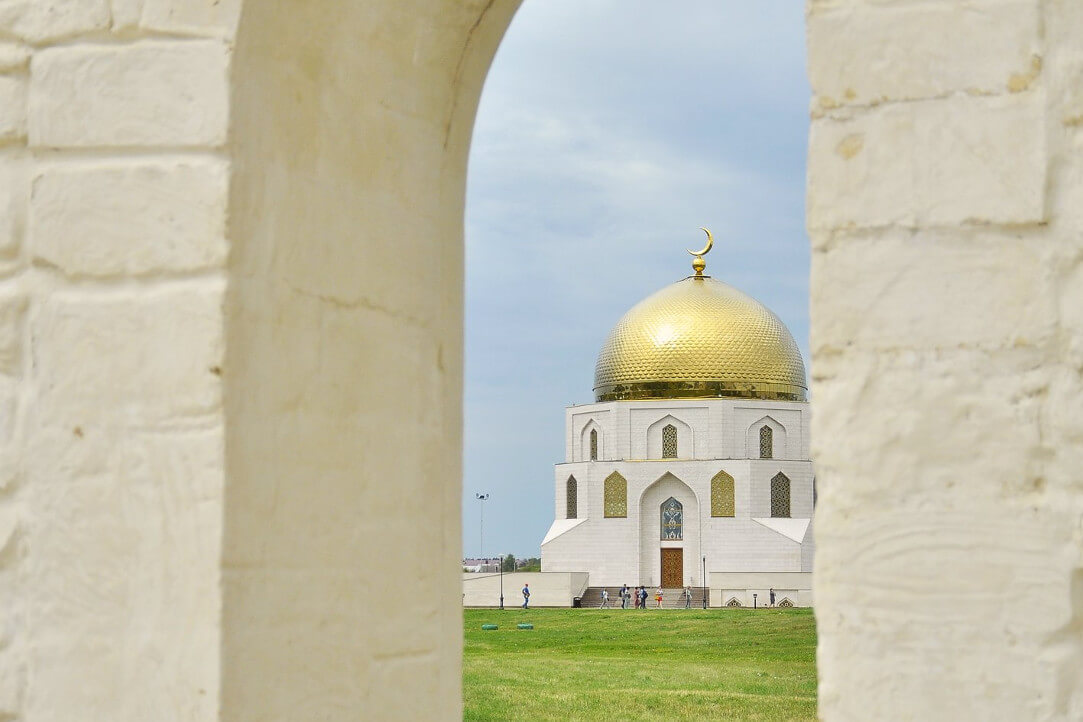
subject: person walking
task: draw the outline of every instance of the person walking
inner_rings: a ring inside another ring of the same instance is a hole
[[[648,597],[648,593],[645,586],[641,586],[638,593],[640,606],[640,609],[646,609],[646,602]]]
[[[522,593],[524,600],[522,607],[524,609],[528,609],[530,594],[529,585],[528,583],[523,586]]]
[[[663,590],[661,586],[659,586],[656,591],[656,598],[657,608],[661,608],[662,604],[663,594]]]
[[[770,588],[769,593],[769,604],[772,608],[773,607],[775,603],[775,592],[773,588]]]
[[[609,608],[609,593],[607,589],[603,588],[601,592],[601,603],[599,608]]]
[[[621,604],[622,609],[627,609],[627,602],[629,594],[628,589],[625,583],[620,590]]]
[[[684,596],[685,594],[685,609],[690,609],[692,598],[692,590],[690,586],[686,586]]]

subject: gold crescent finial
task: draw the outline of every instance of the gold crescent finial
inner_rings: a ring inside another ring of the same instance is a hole
[[[707,238],[707,242],[703,249],[696,251],[686,249],[690,254],[694,256],[693,264],[693,268],[697,277],[702,277],[706,265],[702,257],[712,249],[713,245],[713,237],[710,231],[704,227],[699,228],[705,232]]]

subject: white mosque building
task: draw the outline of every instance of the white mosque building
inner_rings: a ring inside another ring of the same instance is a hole
[[[644,585],[667,588],[666,599],[677,599],[677,589],[709,587],[711,606],[769,604],[771,589],[779,606],[811,606],[814,482],[809,452],[809,409],[805,368],[794,338],[776,315],[754,299],[704,273],[706,248],[693,254],[695,274],[660,290],[631,308],[612,329],[597,359],[594,384],[595,403],[568,407],[565,416],[566,459],[555,467],[555,519],[541,545],[542,571],[585,574],[590,588]]]

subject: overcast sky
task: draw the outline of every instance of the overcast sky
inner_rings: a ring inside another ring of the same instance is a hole
[[[676,0],[526,0],[502,43],[485,86],[473,138],[466,215],[466,342],[464,522],[464,554],[535,556],[554,515],[554,464],[563,460],[564,406],[592,402],[594,360],[609,330],[629,307],[653,292],[692,273],[685,248],[702,246],[701,225],[711,228],[717,240],[706,271],[762,301],[786,322],[808,360],[808,243],[804,228],[804,182],[809,91],[805,75],[803,4],[792,0]],[[485,508],[484,550],[479,549],[479,491],[492,494]]]

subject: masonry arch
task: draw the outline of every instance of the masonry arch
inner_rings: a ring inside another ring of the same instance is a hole
[[[770,415],[766,415],[749,425],[746,431],[746,456],[751,459],[766,458],[783,459],[788,458],[787,448],[787,437],[786,428]],[[765,427],[771,432],[767,435],[770,441],[770,456],[761,456],[761,443],[765,434],[761,432]]]
[[[229,114],[183,104],[182,139],[145,127],[144,150],[165,150],[230,164],[229,265],[181,279],[177,305],[199,322],[172,361],[195,379],[203,437],[155,426],[154,443],[198,464],[202,503],[178,507],[175,529],[198,529],[202,556],[176,570],[201,599],[189,618],[196,635],[147,637],[147,652],[200,670],[182,689],[207,691],[201,712],[230,719],[332,718],[373,707],[396,719],[455,717],[459,687],[458,589],[460,412],[462,193],[469,128],[485,70],[517,4],[479,0],[263,3],[246,1],[238,34],[217,8],[240,4],[156,2],[159,18],[178,14],[173,29],[154,28],[134,44],[182,44],[207,67],[214,101],[230,105]],[[969,24],[934,6],[906,8],[906,21],[869,3],[843,9],[870,29],[855,41],[831,2],[809,8],[809,42],[817,127],[810,150],[809,226],[824,257],[814,290],[818,428],[828,493],[818,523],[827,533],[816,564],[832,574],[816,586],[820,614],[822,717],[861,717],[873,691],[914,718],[941,711],[980,676],[991,693],[975,709],[1011,716],[1054,716],[1077,702],[1079,645],[1064,637],[1080,619],[1077,557],[1070,554],[1079,513],[1057,505],[1075,479],[1049,474],[1051,502],[1027,496],[984,506],[933,485],[884,516],[883,494],[915,478],[973,472],[973,459],[950,451],[965,447],[974,424],[937,425],[938,419],[987,403],[981,431],[1006,433],[986,476],[993,479],[1006,466],[1067,463],[1049,450],[1068,447],[1080,424],[1070,416],[1038,440],[1012,433],[1016,377],[1040,368],[1070,407],[1080,392],[1061,378],[1067,354],[1044,340],[1078,331],[1078,319],[1067,313],[1039,333],[1038,352],[1018,357],[1018,314],[992,313],[982,299],[957,306],[949,328],[930,320],[945,278],[963,279],[979,258],[991,280],[1012,279],[1017,298],[1039,294],[1075,260],[1032,265],[1028,247],[1077,238],[1078,223],[1059,200],[1076,192],[1075,173],[1057,173],[1077,111],[1066,64],[1039,61],[1076,53],[1080,40],[1069,24],[1073,3],[1006,3],[1002,21],[977,26],[975,42],[934,54],[945,74],[862,74],[851,88],[852,59],[901,52],[924,58],[929,27],[957,33]],[[918,624],[913,599],[963,582],[974,593],[996,595],[1000,578],[965,562],[945,566],[940,540],[979,539],[992,524],[1036,543],[1001,561],[1010,570],[1042,569],[1051,583],[1019,591],[1017,606],[972,609],[951,628]],[[134,36],[144,28],[130,4],[72,1],[59,21],[32,11],[6,29],[35,35],[14,55],[70,52],[108,32],[109,16]],[[860,442],[897,422],[898,407],[868,394],[839,394],[876,355],[883,388],[912,389],[936,369],[947,381],[932,403],[902,402],[924,433],[899,439],[891,453],[919,464],[879,463]],[[891,585],[854,596],[883,555],[865,553],[914,528],[889,523],[929,508],[941,511],[923,530],[929,543],[898,551],[897,565],[911,570],[904,597]],[[36,679],[63,655],[64,671],[97,668],[134,691],[131,659],[21,641],[5,648],[36,653],[16,660]],[[58,427],[26,431],[34,457],[77,456],[106,482],[124,474],[88,450],[95,437]],[[157,385],[118,384],[99,366],[81,377],[84,403],[124,388],[129,416],[158,408]],[[158,587],[130,590],[86,628],[106,635],[119,611],[153,617],[162,602]],[[364,556],[365,527],[378,520],[380,532],[420,531],[417,542],[382,556]],[[142,150],[88,134],[60,151],[94,148],[94,158],[130,161]],[[1018,679],[1018,665],[982,666],[981,662],[1012,650],[1019,658],[1057,657],[1040,679]],[[148,73],[117,81],[125,97],[158,100],[176,90]],[[890,124],[902,105],[921,127],[951,126],[932,146]],[[406,600],[372,599],[362,579],[373,575],[413,585]],[[884,140],[877,151],[904,162],[849,165],[862,146],[855,125]],[[1019,635],[989,633],[993,627],[1033,630],[1033,608],[1051,600],[1063,625]],[[874,664],[849,650],[897,637],[911,633],[915,641]],[[85,676],[74,672],[47,689],[54,699],[85,699]],[[917,233],[936,230],[917,258],[892,236],[900,220]],[[919,167],[940,167],[920,194],[885,194],[885,189],[915,190],[904,176]],[[47,389],[33,377],[18,389],[27,408],[49,407]],[[103,718],[130,716],[132,696],[98,697]],[[73,289],[25,288],[36,310]],[[848,513],[869,514],[868,534],[847,534]],[[368,450],[391,422],[405,440]],[[968,253],[976,226],[988,226],[990,243]],[[135,298],[162,280],[147,274],[129,288]],[[404,696],[402,679],[425,679],[425,693]],[[57,378],[69,379],[81,356],[57,362]],[[32,590],[52,595],[74,581],[60,578]],[[174,689],[156,686],[135,702],[156,702]],[[953,675],[934,663],[947,650],[954,656]],[[62,573],[65,561],[46,556],[41,567]],[[960,343],[960,329],[982,329],[972,343]],[[112,423],[109,408],[78,411]],[[50,473],[26,469],[28,489]],[[846,234],[881,248],[872,257]],[[957,292],[971,300],[994,282]],[[1072,300],[1066,295],[1039,299],[1049,307]],[[115,368],[120,344],[101,354]],[[383,495],[390,471],[403,483]],[[965,150],[942,165],[936,153]],[[935,368],[912,369],[918,353]],[[843,105],[844,122],[824,112]],[[131,337],[155,338],[136,324]],[[9,543],[25,542],[21,523]],[[108,325],[88,315],[87,328]],[[883,474],[862,473],[874,461]]]
[[[605,459],[605,439],[600,424],[594,419],[590,419],[583,427],[579,435],[579,452],[578,461],[593,461]]]
[[[639,583],[654,586],[663,582],[662,561],[668,550],[679,550],[682,583],[700,587],[702,573],[697,561],[700,557],[701,522],[699,500],[693,489],[674,474],[667,472],[649,485],[641,492],[638,502],[640,541],[640,570]],[[673,519],[675,510],[680,512],[680,538],[662,538],[675,536],[672,531],[667,534],[663,528],[663,519]]]
[[[651,459],[673,458],[680,459],[689,459],[694,457],[694,446],[695,442],[693,429],[690,425],[670,413],[653,423],[646,429],[646,445],[647,453],[646,458]],[[676,448],[675,455],[667,456],[667,437],[670,433],[675,436]]]
[[[231,57],[228,153],[232,161],[227,232],[231,243],[224,317],[225,495],[220,645],[220,707],[222,718],[279,720],[289,717],[335,718],[377,708],[390,719],[441,719],[459,704],[461,677],[461,508],[463,296],[463,216],[467,155],[481,87],[495,50],[519,2],[400,0],[272,3],[245,1]],[[375,577],[410,594],[374,596],[367,587]],[[402,694],[405,678],[426,679],[427,694]],[[383,544],[389,533],[400,543]]]

